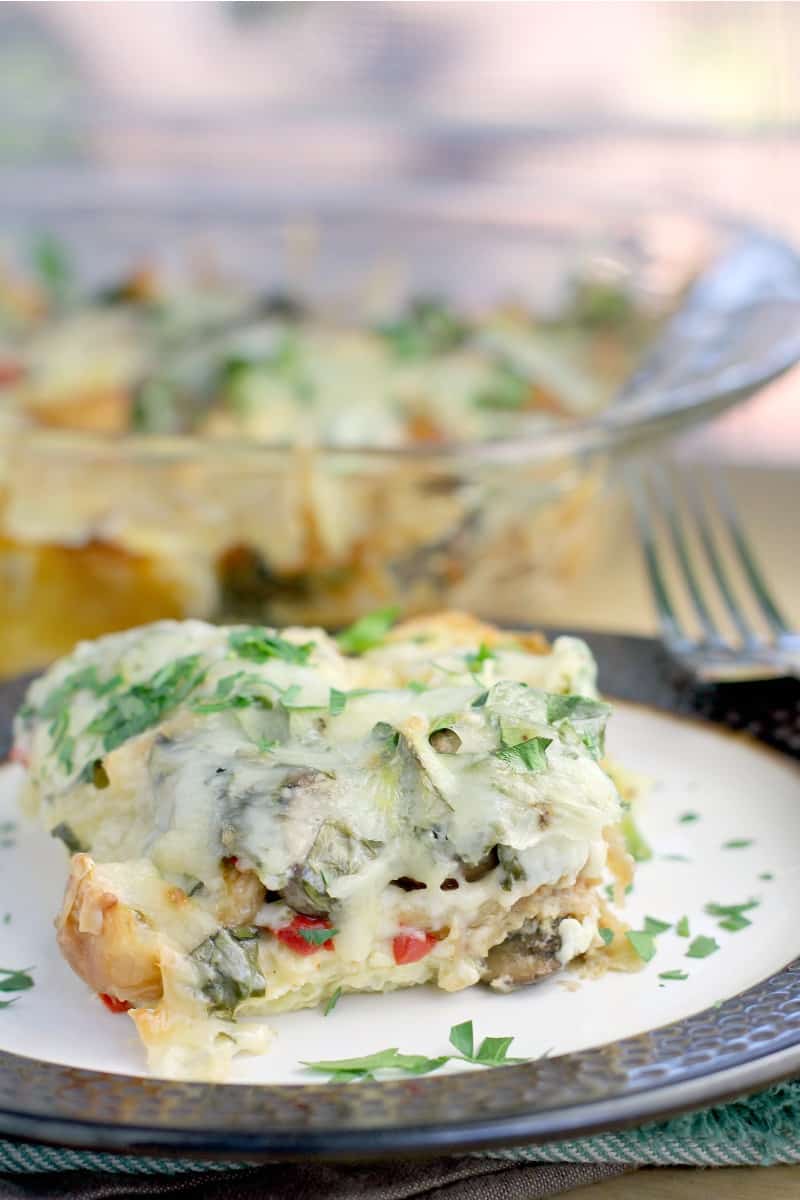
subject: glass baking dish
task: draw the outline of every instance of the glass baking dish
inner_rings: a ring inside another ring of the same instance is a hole
[[[549,610],[596,554],[607,552],[620,456],[733,402],[737,392],[707,396],[703,403],[616,407],[523,437],[403,447],[284,447],[195,436],[115,434],[49,428],[0,430],[0,673],[12,674],[46,662],[83,638],[162,617],[342,626],[375,607],[396,606],[403,614],[454,606],[510,621],[534,621],[545,599]],[[146,259],[178,274],[194,260],[267,293],[289,294],[336,319],[366,321],[416,295],[437,295],[473,314],[510,301],[548,319],[557,314],[576,278],[622,282],[653,320],[673,308],[687,282],[729,236],[724,226],[702,217],[604,208],[594,204],[437,188],[384,192],[256,199],[216,188],[125,199],[84,188],[79,202],[18,208],[8,239],[18,245],[43,224],[63,240],[93,287]],[[620,384],[632,363],[613,363]]]

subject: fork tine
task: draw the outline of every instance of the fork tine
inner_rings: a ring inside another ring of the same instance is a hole
[[[653,468],[653,484],[669,528],[675,552],[696,613],[709,644],[719,647],[723,644],[723,639],[705,600],[688,547],[683,521],[674,498],[674,488],[670,486],[664,467],[659,465]]]
[[[729,615],[736,627],[745,646],[754,651],[757,646],[758,640],[751,626],[741,611],[730,583],[729,577],[717,549],[708,518],[707,503],[702,499],[696,478],[691,480],[687,471],[682,481],[688,505],[691,512],[712,574]]]
[[[662,631],[663,640],[670,649],[680,651],[686,647],[687,641],[671,601],[658,555],[656,534],[650,511],[651,504],[638,467],[628,465],[625,474],[646,568]]]
[[[748,544],[727,486],[719,470],[714,470],[709,476],[715,496],[742,568],[753,594],[759,605],[765,619],[776,636],[780,637],[790,635],[791,631],[783,615],[775,603]]]

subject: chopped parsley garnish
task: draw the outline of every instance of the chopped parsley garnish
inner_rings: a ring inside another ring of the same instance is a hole
[[[46,697],[38,713],[40,717],[51,721],[48,731],[53,743],[53,749],[57,761],[66,774],[72,774],[74,763],[75,739],[69,732],[70,721],[68,707],[70,699],[79,691],[88,690],[100,697],[115,689],[123,681],[118,674],[103,682],[98,679],[95,667],[89,667],[72,673]],[[30,715],[36,710],[32,709]]]
[[[34,981],[30,973],[33,968],[28,968],[20,970],[9,969],[0,967],[0,992],[19,992],[27,990],[34,986]]]
[[[614,938],[614,932],[610,928],[604,927],[600,927],[598,930],[599,935],[606,946],[610,945]]]
[[[331,1081],[340,1082],[374,1077],[374,1072],[378,1070],[399,1070],[414,1075],[422,1075],[436,1070],[447,1062],[449,1056],[434,1058],[418,1055],[407,1055],[400,1053],[397,1048],[389,1048],[369,1055],[347,1059],[319,1061],[315,1062],[303,1061],[303,1065],[314,1071],[326,1073],[331,1076]]]
[[[550,694],[547,698],[547,724],[554,724],[566,719],[574,721],[587,720],[593,720],[599,718],[606,718],[610,712],[609,706],[601,702],[576,694]]]
[[[474,1031],[472,1021],[468,1021],[461,1024],[451,1027],[449,1038],[450,1042],[459,1053],[467,1057],[472,1058],[474,1051]]]
[[[311,928],[298,928],[297,932],[302,939],[310,945],[317,946],[322,946],[333,939],[338,934],[339,930],[335,928]]]
[[[688,856],[678,853],[669,853],[658,856],[664,861],[689,862],[692,860]]]
[[[747,848],[753,844],[753,839],[738,839],[732,839],[722,844],[722,849],[734,849]]]
[[[295,665],[305,665],[315,646],[315,642],[296,644],[285,639],[263,627],[254,626],[239,630],[235,630],[229,635],[228,642],[232,650],[241,658],[260,663],[273,659],[277,659]]]
[[[497,657],[486,643],[481,642],[477,652],[473,653],[468,653],[465,657],[466,664],[469,671],[474,674],[478,674],[482,670],[484,663]]]
[[[774,880],[774,874],[770,872],[764,872],[759,874],[758,879],[764,881],[770,881]]]
[[[298,684],[293,684],[280,692],[280,703],[285,709],[293,711],[306,711],[319,710],[326,706],[320,704],[309,704],[297,701],[301,696],[302,689]]]
[[[686,952],[686,957],[702,959],[712,954],[718,950],[719,946],[715,939],[702,935],[695,938],[690,944]]]
[[[625,935],[637,956],[645,962],[649,962],[654,956],[656,952],[656,948],[653,934],[644,930],[640,931],[635,931],[627,930]]]
[[[688,916],[685,915],[680,918],[676,924],[676,932],[678,936],[685,938],[690,937],[690,928]]]
[[[355,689],[345,692],[331,687],[329,694],[329,701],[328,705],[329,711],[332,716],[340,715],[344,710],[347,704],[348,700],[359,698],[371,694],[380,689],[363,688]]]
[[[328,1000],[323,1011],[323,1016],[328,1016],[333,1011],[342,995],[342,987],[337,987]]]
[[[10,924],[12,919],[12,915],[10,912],[6,912],[3,917],[3,924],[6,925]]]
[[[451,350],[462,344],[469,334],[469,329],[460,318],[439,301],[430,299],[418,299],[413,302],[403,317],[379,327],[378,331],[386,340],[398,358],[409,360],[428,358]]]
[[[198,700],[192,703],[192,710],[201,714],[210,714],[237,709],[250,707],[257,702],[255,697],[239,694],[218,700]]]
[[[481,692],[472,702],[470,707],[474,708],[480,708],[486,705],[489,695],[489,690]]]
[[[423,682],[416,680],[410,680],[406,685],[407,688],[413,692],[419,694],[428,690],[428,685]]]
[[[75,280],[75,274],[66,248],[62,241],[51,234],[42,234],[36,240],[31,249],[31,260],[34,268],[52,300],[57,304],[63,304],[70,298]]]
[[[659,973],[658,978],[663,980],[684,981],[689,978],[688,973],[678,969],[671,970]]]
[[[740,904],[730,905],[723,905],[713,902],[706,905],[705,910],[709,915],[725,917],[732,915],[739,915],[744,912],[759,906],[759,901],[755,899],[751,899],[748,901]]]
[[[47,696],[38,712],[39,717],[46,719],[57,717],[75,693],[82,690],[87,690],[99,697],[111,692],[122,683],[122,676],[116,675],[105,681],[98,680],[96,667],[89,667],[71,674]]]
[[[214,693],[210,696],[198,698],[191,703],[192,711],[207,714],[248,707],[256,704],[269,708],[273,705],[269,698],[234,689],[239,685],[259,686],[269,682],[243,672],[236,672],[220,679],[217,683]]]
[[[639,829],[631,812],[627,810],[621,819],[620,826],[628,852],[636,862],[643,862],[652,859],[653,853],[651,848]]]
[[[115,697],[107,709],[90,723],[85,732],[101,736],[104,749],[108,752],[154,725],[186,699],[204,679],[206,672],[199,655],[188,655],[180,658],[164,666],[146,682],[137,684]]]
[[[644,920],[644,931],[654,936],[666,931],[671,927],[671,923],[662,921],[658,919],[646,916]]]
[[[332,1081],[339,1082],[374,1078],[374,1072],[381,1070],[399,1070],[415,1076],[429,1073],[438,1069],[450,1061],[464,1061],[472,1064],[492,1067],[528,1061],[527,1059],[508,1057],[508,1051],[513,1041],[513,1037],[485,1037],[476,1051],[472,1021],[467,1021],[451,1028],[449,1038],[451,1044],[459,1054],[447,1054],[432,1058],[427,1056],[402,1054],[397,1048],[389,1048],[369,1055],[347,1059],[312,1062],[306,1061],[302,1064],[312,1070],[328,1074]],[[324,1011],[329,1013],[339,994],[338,990]]]
[[[513,1037],[488,1037],[483,1039],[476,1052],[474,1048],[474,1033],[472,1020],[450,1028],[449,1042],[457,1049],[464,1061],[492,1066],[525,1061],[525,1059],[508,1058],[508,1051],[513,1041]]]
[[[74,763],[73,759],[75,744],[75,738],[69,734],[69,714],[66,707],[62,709],[51,723],[48,731],[53,742],[53,748],[55,752],[57,761],[66,774],[71,774]]]
[[[381,645],[389,630],[396,621],[400,610],[395,607],[386,607],[365,615],[339,634],[336,639],[338,646],[343,653],[357,655]]]
[[[680,815],[678,819],[680,823],[692,823],[700,819],[699,814],[693,811],[687,811]]]
[[[604,893],[607,899],[611,902],[615,902],[615,886],[611,883],[604,885]],[[624,894],[627,895],[633,891],[633,884],[631,883],[624,888]]]
[[[549,738],[535,737],[513,745],[505,746],[498,750],[494,751],[494,755],[507,763],[516,770],[522,769],[533,772],[541,772],[547,768],[547,762],[545,752],[553,740]]]
[[[740,915],[733,915],[719,921],[719,928],[723,929],[730,932],[734,932],[739,931],[751,925],[751,921]]]
[[[510,364],[501,363],[495,368],[493,378],[474,394],[473,402],[477,408],[494,411],[520,411],[531,397],[532,385],[530,380]]]
[[[59,822],[50,831],[50,835],[61,840],[70,853],[74,854],[87,851],[89,847],[82,843],[70,825],[65,822]]]
[[[752,899],[750,901],[736,905],[723,905],[711,902],[705,906],[705,912],[719,919],[719,927],[730,932],[740,931],[750,925],[751,921],[742,914],[758,906],[759,901]]]
[[[580,740],[592,756],[598,760],[603,757],[605,750],[605,724],[611,710],[605,703],[575,694],[552,694],[547,697],[547,710],[546,715],[548,724],[559,725],[563,722],[567,730],[571,730]]]

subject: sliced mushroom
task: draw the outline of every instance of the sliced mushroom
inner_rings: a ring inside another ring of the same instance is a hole
[[[543,923],[530,919],[517,931],[489,951],[482,977],[483,981],[488,983],[497,990],[505,992],[534,983],[559,969],[561,965],[557,956],[561,946],[561,939],[557,927],[550,921]]]
[[[495,845],[490,848],[477,863],[465,863],[463,869],[463,874],[465,881],[470,883],[479,881],[499,865],[498,847]]]

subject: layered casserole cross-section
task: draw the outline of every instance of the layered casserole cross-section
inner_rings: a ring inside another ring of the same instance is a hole
[[[263,1015],[321,1004],[340,991],[385,991],[429,982],[450,992],[483,982],[502,992],[544,977],[576,958],[601,950],[599,887],[615,834],[621,811],[616,787],[601,763],[608,707],[596,697],[594,661],[582,641],[512,634],[452,612],[405,623],[388,632],[367,623],[338,641],[318,629],[211,626],[201,622],[164,622],[83,644],[34,683],[17,719],[14,757],[27,765],[26,805],[72,852],[70,880],[57,926],[61,950],[72,967],[113,1008],[130,1011],[156,1074],[222,1079],[236,1051],[264,1049],[271,1033]]]

